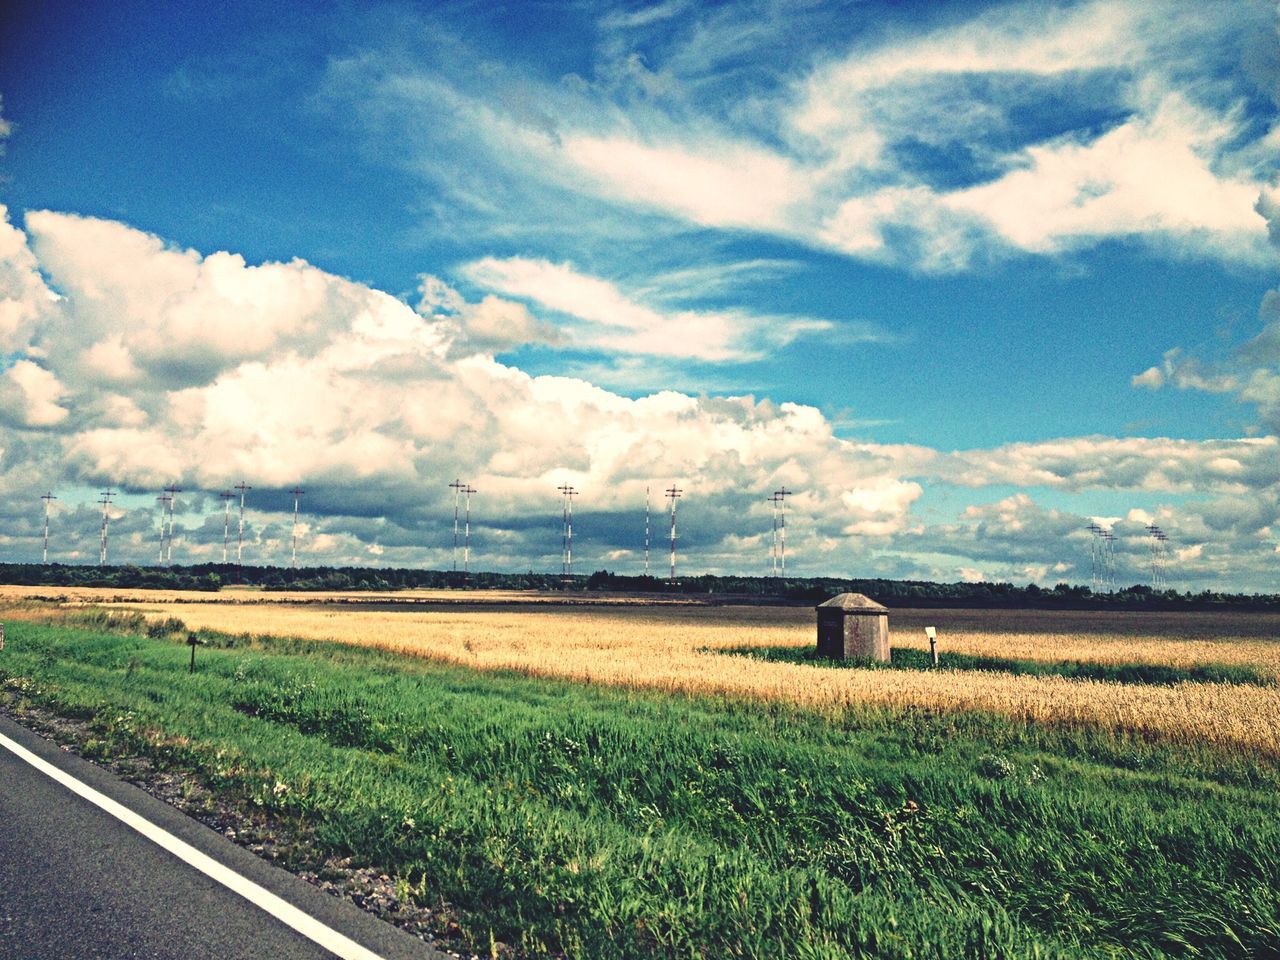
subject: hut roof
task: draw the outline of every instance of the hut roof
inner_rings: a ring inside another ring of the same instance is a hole
[[[828,609],[837,608],[844,611],[865,613],[870,614],[888,613],[888,608],[859,593],[843,593],[832,598],[819,605],[818,609]]]

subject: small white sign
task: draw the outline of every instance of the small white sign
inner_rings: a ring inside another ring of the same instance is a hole
[[[925,632],[928,639],[932,640],[936,639],[936,628],[932,626],[927,626],[929,627],[925,627]]]

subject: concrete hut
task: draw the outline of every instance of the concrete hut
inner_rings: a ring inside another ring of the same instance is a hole
[[[817,651],[819,656],[831,659],[846,659],[867,657],[886,663],[890,661],[890,652],[888,630],[888,609],[863,595],[855,593],[843,593],[817,606]]]

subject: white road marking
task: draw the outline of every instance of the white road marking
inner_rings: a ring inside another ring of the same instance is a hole
[[[7,737],[0,733],[0,744],[21,759],[188,864],[265,911],[310,940],[344,960],[383,960],[378,955],[294,906],[263,887],[237,873],[119,803],[54,766]]]

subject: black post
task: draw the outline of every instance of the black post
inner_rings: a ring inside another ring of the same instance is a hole
[[[195,669],[195,665],[196,647],[199,642],[195,633],[190,633],[187,642],[191,649],[191,656],[189,673],[193,674]]]

